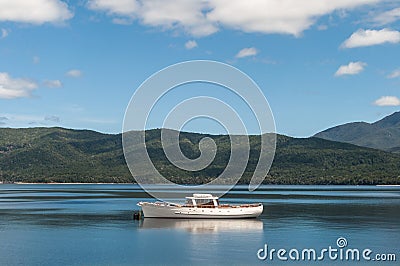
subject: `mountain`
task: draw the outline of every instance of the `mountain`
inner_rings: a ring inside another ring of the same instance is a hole
[[[4,128],[0,130],[0,179],[16,181],[39,182],[55,181],[66,182],[107,182],[120,181],[125,182],[134,181],[134,179],[129,177],[129,172],[124,163],[124,158],[121,146],[121,136],[105,134],[87,130],[73,130],[61,128],[43,128],[9,129]]]
[[[354,144],[360,146],[378,149],[393,152],[400,152],[400,112],[396,112],[374,123],[359,122],[349,123],[333,127],[316,134],[314,137],[316,137],[328,140],[343,142]]]
[[[0,181],[47,182],[135,182],[126,165],[122,149],[121,134],[104,134],[87,130],[76,130],[61,128],[39,128],[17,129],[0,128]],[[400,154],[396,154],[318,138],[293,138],[277,134],[277,148],[275,158],[270,172],[266,178],[264,183],[273,184],[400,184]],[[209,135],[193,133],[181,132],[180,137],[180,145],[183,152],[188,158],[196,158],[200,154],[198,142],[205,137],[213,138],[217,146],[217,154],[213,162],[205,169],[194,172],[182,170],[169,163],[163,151],[160,139],[160,129],[146,131],[146,145],[152,161],[158,170],[172,181],[184,184],[198,184],[207,182],[222,173],[230,157],[230,145],[229,136],[223,135]],[[250,156],[247,168],[240,182],[248,183],[258,161],[261,136],[250,136]],[[130,132],[139,136],[142,132]]]

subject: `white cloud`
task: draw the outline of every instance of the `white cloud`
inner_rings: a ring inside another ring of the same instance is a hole
[[[249,2],[241,0],[212,0],[213,9],[207,15],[209,19],[228,27],[241,30],[245,32],[278,33],[289,34],[299,36],[305,30],[309,28],[316,22],[319,17],[329,14],[339,10],[351,9],[368,4],[376,3],[380,0],[313,0],[306,0],[302,1],[296,0],[253,0],[250,5]]]
[[[28,23],[34,24],[53,23],[60,23],[68,20],[73,17],[73,13],[68,9],[68,5],[64,2],[59,0],[0,0],[0,21],[6,21]]]
[[[197,42],[193,40],[190,40],[185,43],[185,48],[189,50],[194,48],[198,46]]]
[[[400,106],[400,99],[394,96],[383,96],[381,97],[375,101],[374,100],[374,105],[381,106]]]
[[[57,88],[62,87],[62,82],[59,80],[45,80],[44,82],[43,80],[43,85],[49,88]]]
[[[384,25],[392,23],[398,20],[400,20],[400,7],[399,7],[379,14],[373,18],[373,21],[379,25]]]
[[[25,127],[40,126],[45,126],[54,125],[60,123],[61,121],[60,117],[52,115],[45,115],[47,116],[36,114],[27,114],[5,113],[0,113],[0,122],[4,122],[3,123],[3,124],[7,124],[8,127],[17,128]],[[3,121],[2,121],[1,117],[4,117]]]
[[[12,99],[17,98],[30,97],[33,90],[37,89],[38,85],[34,82],[30,80],[26,79],[18,78],[12,78],[9,74],[4,72],[0,72],[0,98],[5,99]]]
[[[132,20],[136,19],[145,25],[171,30],[182,30],[194,36],[206,36],[216,32],[218,30],[214,23],[207,20],[206,15],[203,11],[209,8],[209,1],[203,1],[173,0],[168,1],[162,0],[119,0],[111,1],[103,0],[91,0],[88,5],[89,8],[93,10],[104,11],[109,15],[120,18],[113,22],[120,22],[121,16]]]
[[[207,19],[205,11],[209,9],[209,1],[198,1],[176,0],[167,1],[163,0],[142,0],[141,3],[140,14],[139,12],[141,22],[146,25],[154,26],[164,28],[162,29],[182,30],[194,36],[206,36],[215,33],[219,29],[214,23]]]
[[[396,31],[385,28],[381,30],[368,30],[360,29],[352,34],[349,38],[342,43],[341,48],[351,48],[369,46],[377,45],[387,43],[400,43],[400,31]]]
[[[179,29],[194,36],[206,36],[217,32],[219,28],[228,28],[248,32],[289,34],[297,36],[301,35],[303,31],[315,24],[319,17],[330,14],[336,11],[346,11],[370,4],[378,3],[384,0],[301,0],[254,0],[250,2],[241,0],[207,0],[199,1],[177,0],[116,0],[112,1],[102,0],[90,0],[88,6],[92,10],[105,12],[112,17],[123,17],[139,21],[144,25],[174,30]]]
[[[68,71],[67,70],[66,75],[70,77],[77,78],[82,76],[82,71],[76,69],[72,69]]]
[[[354,75],[358,74],[363,71],[365,66],[367,66],[367,64],[363,62],[357,61],[359,62],[351,62],[347,65],[344,65],[340,66],[338,70],[336,71],[335,76],[350,75]]]
[[[256,48],[252,47],[248,48],[244,48],[237,53],[235,57],[237,58],[241,58],[250,56],[254,56],[257,55],[258,51]]]
[[[88,3],[88,8],[93,10],[104,11],[111,15],[128,16],[135,16],[135,12],[138,11],[139,6],[136,0],[119,0],[115,1],[105,0],[90,0]]]
[[[388,75],[387,78],[395,78],[400,77],[400,69],[397,69],[395,70]]]
[[[1,33],[0,38],[2,38],[2,39],[7,37],[9,35],[10,31],[6,29],[2,28],[1,29]]]

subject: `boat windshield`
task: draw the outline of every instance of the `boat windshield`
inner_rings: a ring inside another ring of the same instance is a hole
[[[196,199],[196,203],[197,205],[208,206],[214,206],[213,199]]]

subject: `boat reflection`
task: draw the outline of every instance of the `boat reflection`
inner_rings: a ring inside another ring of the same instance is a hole
[[[230,231],[239,232],[237,231],[256,232],[263,231],[263,222],[258,219],[174,219],[152,218],[144,218],[139,228],[146,229],[180,229],[185,230],[192,233],[214,233],[226,231]]]

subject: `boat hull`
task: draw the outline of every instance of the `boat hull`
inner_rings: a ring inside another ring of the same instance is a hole
[[[229,207],[203,208],[191,207],[184,207],[162,204],[157,204],[144,202],[138,203],[142,208],[143,213],[146,218],[186,218],[194,219],[192,218],[205,219],[209,218],[216,219],[221,219],[244,218],[255,218],[259,216],[263,211],[263,205],[259,204],[243,207],[239,206]]]

